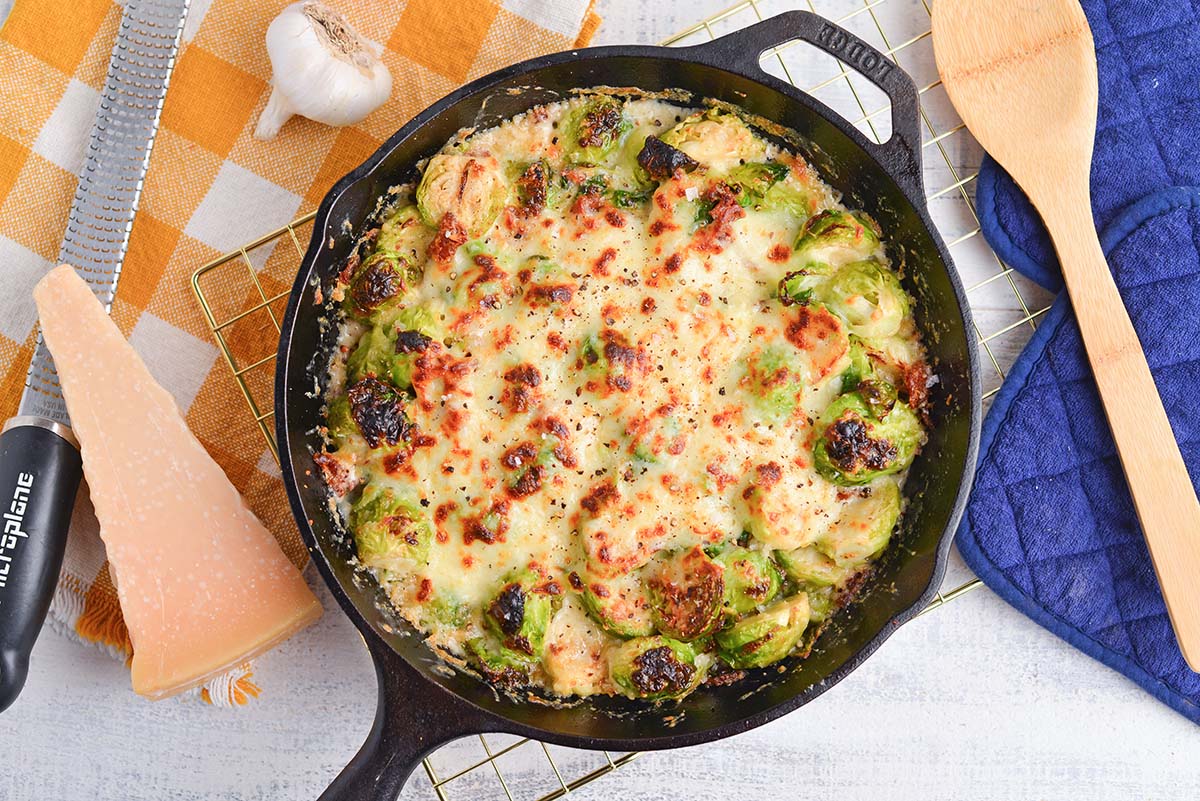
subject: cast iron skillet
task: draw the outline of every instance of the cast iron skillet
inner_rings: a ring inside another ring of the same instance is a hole
[[[969,309],[948,253],[928,215],[921,179],[918,95],[910,78],[874,49],[840,28],[808,12],[789,12],[702,46],[680,49],[644,46],[604,47],[554,54],[506,68],[463,87],[417,116],[329,192],[319,208],[312,239],[290,297],[279,345],[275,402],[282,469],[295,518],[320,573],[365,640],[378,672],[379,690],[376,720],[363,747],[321,798],[327,799],[394,799],[421,757],[448,740],[480,732],[506,732],[581,749],[642,750],[692,745],[736,734],[770,721],[810,701],[859,665],[897,628],[926,605],[936,590],[973,475],[980,413],[977,357],[971,343]],[[822,636],[812,654],[782,673],[767,669],[729,687],[704,687],[677,705],[659,708],[606,697],[561,708],[500,696],[476,677],[448,669],[407,626],[386,611],[378,585],[351,565],[352,549],[327,508],[326,492],[310,454],[320,447],[321,397],[313,388],[322,378],[332,342],[314,293],[332,280],[388,187],[411,178],[416,161],[435,152],[463,126],[487,127],[535,105],[571,95],[572,90],[600,85],[631,87],[652,91],[675,88],[734,104],[797,132],[808,142],[799,149],[852,208],[863,208],[879,221],[888,238],[893,259],[900,263],[939,382],[932,388],[933,422],[928,443],[912,468],[906,489],[909,504],[901,530],[858,598]],[[874,145],[826,106],[760,70],[759,57],[767,49],[794,40],[803,40],[833,55],[875,83],[892,100],[892,135],[887,144]]]

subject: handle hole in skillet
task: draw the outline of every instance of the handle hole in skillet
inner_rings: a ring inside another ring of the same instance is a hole
[[[870,140],[882,144],[892,136],[891,105],[886,94],[856,71],[830,55],[804,41],[794,40],[762,53],[759,66],[766,72],[807,92],[853,124]],[[878,33],[872,38],[859,33],[882,51],[887,49],[878,39]]]

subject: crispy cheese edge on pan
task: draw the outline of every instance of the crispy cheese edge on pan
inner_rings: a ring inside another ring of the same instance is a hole
[[[74,431],[81,445],[85,473],[133,645],[132,680],[134,691],[153,700],[188,690],[269,649],[319,618],[322,607],[268,530],[256,519],[232,484],[188,428],[173,398],[155,380],[85,283],[70,266],[63,265],[46,274],[34,291],[44,337],[55,360]]]

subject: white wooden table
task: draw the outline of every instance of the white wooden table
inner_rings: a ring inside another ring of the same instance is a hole
[[[982,589],[903,627],[881,650],[843,683],[795,714],[736,738],[687,750],[648,754],[572,795],[587,799],[715,799],[769,798],[906,799],[1195,799],[1200,791],[1200,730],[1123,679],[1058,640]],[[323,588],[319,591],[328,612],[320,623],[258,661],[256,676],[265,694],[246,709],[220,711],[183,698],[150,704],[131,694],[126,667],[46,631],[33,654],[33,671],[21,700],[0,718],[0,748],[8,768],[0,772],[0,798],[9,801],[166,801],[170,799],[313,799],[355,751],[370,726],[375,700],[374,675],[361,641]],[[730,0],[603,0],[600,43],[657,42]],[[514,798],[534,798],[558,785],[540,748],[529,744],[500,761]],[[971,296],[981,330],[996,331],[1025,314],[1005,278]],[[961,133],[943,142],[960,173],[956,178],[932,147],[926,149],[928,187],[945,186],[973,172],[980,154]],[[875,9],[884,28],[908,33],[928,26],[922,0],[889,0]],[[494,774],[485,769],[445,788],[449,799],[505,798]],[[949,240],[974,226],[964,204],[949,193],[931,202]],[[477,740],[450,747],[433,757],[443,774],[483,755]],[[923,86],[932,81],[928,41],[903,50],[901,60]],[[971,283],[995,269],[980,241],[973,255],[955,255]],[[1028,334],[1023,328],[993,343],[997,360],[1007,366]],[[561,767],[576,774],[598,762],[590,755],[552,749]],[[432,798],[428,781],[419,772],[406,789],[403,798]],[[814,0],[825,14],[862,6],[862,0]],[[1023,282],[1018,285],[1029,309],[1044,306],[1048,298]],[[970,577],[955,555],[947,588]],[[925,98],[931,115],[946,115],[933,90]],[[787,5],[762,0],[765,13]]]

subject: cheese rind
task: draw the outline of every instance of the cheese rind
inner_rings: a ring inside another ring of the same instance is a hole
[[[218,465],[189,430],[172,396],[156,382],[89,288],[70,266],[64,265],[49,272],[34,289],[43,335],[54,358],[73,428],[81,446],[84,470],[133,647],[132,680],[134,691],[154,700],[193,688],[268,649],[315,621],[321,614],[320,604],[271,534],[253,514]]]

